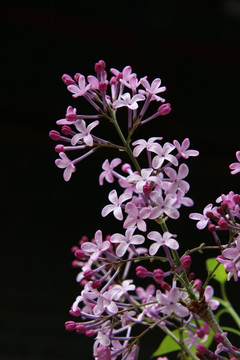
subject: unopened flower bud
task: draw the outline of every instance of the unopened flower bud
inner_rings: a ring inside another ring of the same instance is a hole
[[[192,261],[191,257],[190,255],[186,255],[181,259],[181,263],[184,269],[187,270],[190,268]]]
[[[84,273],[83,274],[86,279],[89,280],[91,279],[94,273],[93,274],[93,270],[89,270],[91,269],[84,271]]]
[[[97,289],[101,286],[102,282],[100,279],[97,279],[92,282],[92,287],[93,289]]]
[[[208,229],[210,232],[214,232],[216,230],[216,226],[214,224],[210,224],[208,225]]]
[[[88,329],[85,333],[86,336],[89,337],[93,337],[95,335],[95,331],[91,329],[89,331]]]
[[[195,277],[195,273],[194,272],[190,272],[188,275],[188,278],[191,282]]]
[[[218,343],[223,343],[224,341],[224,336],[218,333],[215,333],[214,336],[214,340]]]
[[[196,349],[198,353],[197,354],[197,355],[201,355],[200,356],[205,354],[207,350],[207,349],[204,345],[198,344],[200,345],[197,345]]]
[[[79,79],[82,74],[81,73],[77,73],[74,75],[74,79],[77,83]]]
[[[64,135],[70,135],[72,132],[72,130],[69,126],[65,125],[63,126],[62,126],[61,130]]]
[[[151,185],[149,184],[145,184],[143,187],[143,193],[147,195],[151,193],[152,189]]]
[[[105,93],[107,90],[107,82],[99,82],[99,90],[101,93]]]
[[[80,334],[82,334],[86,333],[86,326],[83,324],[80,324],[76,325],[76,332]]]
[[[73,260],[71,264],[73,268],[76,268],[81,266],[81,263],[79,261],[75,260]]]
[[[64,84],[68,86],[69,85],[75,85],[75,82],[70,75],[66,74],[63,74],[62,76],[62,80],[64,83]]]
[[[126,173],[130,173],[128,172],[131,171],[131,165],[127,163],[124,163],[121,168],[122,171]]]
[[[233,199],[235,203],[235,204],[240,205],[240,195],[236,194],[233,196]]]
[[[85,258],[86,255],[85,254],[83,250],[77,249],[74,254],[76,258],[80,260],[84,258]]]
[[[58,144],[57,146],[56,144],[55,150],[57,153],[64,152],[64,145],[60,144]]]
[[[226,220],[222,219],[221,218],[218,222],[218,226],[222,229],[224,230],[228,229],[228,224]]]
[[[214,215],[212,211],[208,211],[207,210],[206,215],[208,218],[212,218]]]
[[[205,336],[205,332],[203,328],[199,328],[198,330],[197,328],[197,334],[199,338],[201,338]]]
[[[200,279],[196,279],[194,282],[194,286],[197,291],[201,289],[200,288],[202,287],[202,281]]]
[[[172,288],[171,287],[167,282],[163,281],[161,283],[161,287],[164,291],[168,291]]]
[[[156,282],[159,284],[161,284],[162,280],[163,282],[164,276],[164,271],[161,269],[154,269],[153,272],[153,278],[155,281]]]
[[[77,114],[76,113],[72,111],[73,112],[68,112],[65,116],[66,120],[72,122],[72,121],[76,121],[77,119]]]
[[[60,140],[61,136],[59,132],[55,130],[51,130],[49,133],[49,136],[51,140],[58,141]]]
[[[66,321],[65,324],[65,330],[68,331],[74,331],[76,327],[76,323],[73,321]]]
[[[96,63],[95,64],[94,69],[96,73],[99,73],[105,70],[106,67],[106,63],[102,60],[101,60]]]
[[[146,268],[142,266],[138,266],[136,269],[136,275],[141,278],[145,278],[149,276],[149,272]]]
[[[71,308],[69,312],[70,315],[77,317],[79,317],[81,313],[81,310],[78,306],[74,312],[72,308]]]
[[[163,104],[158,108],[157,112],[158,110],[159,115],[166,115],[170,113],[172,109],[171,108],[171,104],[169,103],[165,103],[167,104]]]

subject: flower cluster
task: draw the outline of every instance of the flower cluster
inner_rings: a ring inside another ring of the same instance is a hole
[[[76,277],[82,288],[72,305],[69,313],[78,319],[67,321],[65,325],[67,331],[73,331],[94,338],[93,355],[96,360],[110,359],[136,360],[138,356],[140,341],[147,331],[157,327],[177,342],[183,352],[192,359],[211,358],[221,359],[220,352],[224,351],[240,359],[238,349],[234,348],[215,320],[213,313],[219,306],[219,301],[213,298],[213,286],[204,283],[191,272],[191,260],[190,251],[180,256],[178,252],[180,245],[176,235],[169,231],[166,223],[168,218],[175,219],[180,218],[180,207],[193,205],[193,200],[187,196],[190,186],[186,179],[190,170],[185,162],[190,157],[198,156],[198,151],[190,149],[190,142],[187,137],[182,141],[164,142],[161,136],[132,141],[132,137],[137,128],[160,116],[165,116],[171,111],[171,107],[161,95],[166,89],[159,78],[155,79],[150,83],[146,76],[139,79],[130,66],[126,66],[122,71],[112,68],[110,80],[107,75],[105,62],[101,60],[95,64],[95,75],[85,76],[77,72],[73,78],[65,73],[62,79],[74,98],[83,97],[91,106],[94,113],[90,115],[79,115],[76,108],[68,106],[65,117],[56,122],[61,126],[61,131],[51,130],[49,136],[58,143],[55,148],[60,157],[55,161],[57,167],[64,169],[63,177],[65,181],[69,181],[79,162],[103,147],[126,153],[131,163],[123,163],[119,157],[103,162],[99,180],[101,186],[106,182],[115,185],[108,195],[108,202],[102,209],[102,218],[111,215],[122,224],[122,231],[104,237],[100,228],[96,231],[94,238],[90,240],[85,236],[72,248],[75,258],[73,266],[81,269]],[[240,257],[239,214],[240,196],[232,192],[217,199],[219,206],[207,205],[202,214],[192,213],[189,217],[198,221],[197,226],[200,230],[208,225],[208,229],[213,233],[219,249],[224,251],[217,258],[218,262],[223,264],[230,277],[232,273],[236,281],[240,273]],[[120,145],[98,136],[95,131],[107,121],[114,127],[121,141]],[[127,136],[122,130],[117,119],[118,108],[125,108],[127,112]],[[215,340],[219,345],[214,353],[204,345],[209,338],[210,328],[215,334]],[[228,244],[222,245],[216,232],[227,229],[231,235],[231,240]],[[236,163],[229,166],[233,174],[240,171],[240,165]],[[156,102],[162,104],[150,115],[146,115]],[[80,156],[71,159],[65,154],[69,152],[75,154],[80,152]],[[139,161],[143,158],[148,165],[142,168]],[[159,225],[158,231],[151,229],[151,223]],[[178,337],[169,329],[179,329]],[[145,279],[149,282],[144,287],[141,279]],[[240,160],[239,151],[236,158]]]

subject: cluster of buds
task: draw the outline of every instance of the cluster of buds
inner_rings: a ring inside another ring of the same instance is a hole
[[[68,107],[64,118],[57,121],[62,131],[51,130],[49,136],[58,143],[55,148],[60,157],[55,162],[58,167],[64,169],[63,178],[68,182],[76,169],[76,164],[103,147],[126,153],[131,163],[123,163],[119,157],[103,162],[99,180],[100,186],[106,182],[116,184],[119,189],[112,189],[108,195],[109,202],[102,209],[102,217],[113,215],[116,220],[122,222],[123,232],[104,236],[99,228],[91,241],[85,235],[72,250],[75,256],[73,266],[80,269],[77,279],[83,289],[71,306],[70,314],[79,319],[67,321],[65,325],[67,331],[73,331],[94,338],[93,355],[96,360],[110,359],[136,360],[138,356],[140,341],[147,331],[157,327],[169,335],[169,328],[179,328],[181,336],[179,343],[186,354],[196,360],[207,354],[203,352],[210,328],[222,337],[222,331],[214,320],[212,311],[217,309],[219,302],[213,299],[213,288],[209,285],[203,287],[200,279],[196,279],[191,270],[191,257],[187,252],[180,257],[178,253],[180,246],[176,235],[170,232],[166,224],[168,218],[175,219],[180,218],[180,207],[193,205],[193,200],[187,196],[190,186],[186,179],[189,169],[185,162],[189,157],[198,155],[198,151],[189,149],[190,142],[187,137],[181,143],[177,141],[163,143],[161,136],[132,141],[132,137],[137,128],[160,116],[165,116],[171,111],[171,107],[161,95],[166,89],[159,78],[155,79],[150,83],[145,76],[139,79],[128,65],[121,71],[114,68],[110,69],[112,78],[108,79],[105,62],[101,60],[95,64],[95,75],[85,76],[77,72],[73,78],[65,74],[62,79],[74,98],[83,97],[91,106],[94,113],[90,115],[79,115],[76,108]],[[235,219],[239,210],[239,195],[221,196],[219,208],[206,207],[203,215],[194,213],[189,216],[197,221],[200,229],[207,225],[215,235],[219,229],[226,228],[234,232],[238,226]],[[227,269],[237,276],[240,244],[236,239],[223,252],[219,260],[225,263]],[[119,136],[122,144],[115,144],[109,139],[104,139],[92,133],[107,121],[112,124]],[[127,131],[123,131],[117,119],[118,108],[127,108]],[[239,357],[239,352],[233,348],[227,337],[224,340],[224,350]],[[161,103],[151,115],[147,115],[150,107],[156,103]],[[148,229],[152,222],[159,225],[159,231]],[[138,160],[145,155],[146,167],[141,167]],[[75,154],[80,152],[80,156],[70,159],[65,153]],[[140,281],[144,278],[150,281],[144,288]],[[230,271],[228,258],[235,264]],[[232,169],[236,173],[239,167],[235,164]],[[198,350],[199,358],[192,350]],[[136,280],[132,275],[134,269]]]

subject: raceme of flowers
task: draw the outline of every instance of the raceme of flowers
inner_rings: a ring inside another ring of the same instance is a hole
[[[182,141],[164,142],[161,136],[144,139],[131,140],[137,128],[159,117],[167,115],[172,109],[161,95],[166,89],[158,78],[150,82],[146,76],[139,79],[130,66],[126,66],[122,71],[112,68],[110,79],[107,75],[105,62],[101,60],[94,66],[95,74],[86,77],[78,72],[72,77],[66,74],[61,78],[74,98],[83,98],[92,107],[92,114],[78,114],[78,109],[67,106],[65,117],[57,121],[61,131],[52,130],[49,135],[51,139],[58,142],[55,149],[59,156],[55,162],[57,167],[63,169],[64,180],[69,181],[73,173],[76,172],[78,163],[100,149],[106,148],[128,153],[130,163],[125,163],[118,157],[103,162],[99,180],[101,187],[105,181],[114,185],[102,210],[102,217],[111,216],[122,223],[122,232],[104,236],[100,229],[96,231],[93,240],[83,236],[77,245],[72,248],[75,258],[73,266],[80,269],[76,279],[83,288],[71,306],[70,314],[77,319],[65,322],[66,331],[73,331],[94,338],[93,355],[96,360],[111,359],[136,360],[138,356],[140,341],[147,331],[157,327],[169,335],[169,328],[179,328],[184,335],[181,340],[182,351],[193,359],[210,358],[222,359],[220,353],[224,351],[232,358],[239,358],[239,349],[233,347],[226,336],[214,320],[212,311],[217,309],[219,301],[212,299],[214,290],[211,285],[202,286],[203,282],[191,272],[191,257],[187,252],[180,257],[178,253],[180,246],[177,235],[170,232],[166,224],[168,218],[179,219],[181,206],[193,206],[193,200],[187,196],[190,186],[186,179],[190,170],[185,162],[188,158],[198,156],[198,151],[189,149],[190,143],[188,137]],[[196,226],[201,230],[207,225],[222,252],[217,258],[218,263],[223,263],[229,279],[233,276],[236,282],[240,273],[240,252],[239,217],[240,196],[231,192],[227,195],[222,195],[217,199],[218,205],[214,207],[211,203],[205,208],[203,214],[191,213],[190,218],[198,221]],[[121,141],[120,145],[97,136],[97,129],[107,122],[111,124],[118,134]],[[126,108],[126,120],[127,135],[122,130],[117,119],[118,108]],[[214,353],[203,344],[207,341],[210,328],[215,332],[214,339],[218,344]],[[231,234],[231,241],[227,244],[222,244],[217,234],[219,230],[228,230]],[[236,152],[238,162],[229,166],[233,174],[240,172],[240,152]],[[159,231],[151,230],[151,221],[159,224]],[[142,325],[142,332],[135,333],[135,325]],[[140,286],[143,278],[149,281],[146,287]],[[145,159],[146,167],[140,167],[140,159]],[[159,104],[150,116],[148,110]],[[136,279],[131,275],[134,269]]]

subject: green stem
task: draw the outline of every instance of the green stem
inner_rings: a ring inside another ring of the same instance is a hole
[[[240,331],[239,331],[235,329],[230,327],[222,326],[222,330],[229,332],[231,332],[239,336],[240,336]]]

